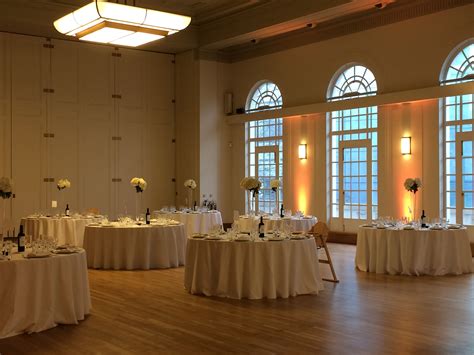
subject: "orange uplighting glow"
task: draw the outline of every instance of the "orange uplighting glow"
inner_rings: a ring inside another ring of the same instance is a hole
[[[311,173],[309,170],[308,158],[307,145],[306,141],[302,141],[298,148],[298,157],[299,164],[295,164],[295,169],[294,192],[295,190],[293,205],[296,209],[305,212],[303,213],[308,213],[309,205],[309,196],[311,196]],[[304,147],[304,153],[306,157],[301,160],[302,146]]]
[[[307,213],[308,204],[307,203],[307,192],[305,186],[301,186],[299,190],[298,191],[298,198],[297,205],[298,210],[302,211],[305,213]]]

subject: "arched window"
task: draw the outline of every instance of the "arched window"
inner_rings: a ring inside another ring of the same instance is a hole
[[[283,195],[282,188],[278,189],[279,193],[278,200],[276,194],[271,190],[270,181],[274,179],[279,179],[283,183],[282,175],[283,171],[283,122],[282,118],[274,118],[265,120],[251,121],[246,124],[247,148],[247,172],[248,176],[254,176],[259,178],[262,183],[262,188],[255,207],[257,211],[264,211],[270,213],[277,207],[277,203],[283,203]],[[282,107],[282,97],[279,89],[277,85],[269,81],[264,81],[256,84],[249,94],[246,107],[246,112],[252,112],[280,108]]]
[[[354,230],[360,222],[377,218],[378,214],[378,189],[377,142],[378,136],[377,129],[378,125],[377,106],[372,106],[335,111],[328,113],[329,139],[329,160],[328,173],[330,177],[329,185],[330,199],[330,215],[332,228]],[[329,87],[327,101],[333,101],[375,95],[377,91],[377,85],[374,74],[367,68],[361,65],[349,64],[340,69],[335,75]]]
[[[474,225],[474,208],[473,167],[473,144],[474,140],[473,125],[473,94],[466,94],[457,96],[447,97],[441,100],[440,110],[441,124],[441,136],[443,143],[441,167],[443,171],[444,178],[441,182],[443,191],[442,208],[444,216],[452,223],[461,223],[465,225]],[[443,67],[440,78],[440,85],[450,85],[474,80],[474,38],[457,47],[447,59]]]

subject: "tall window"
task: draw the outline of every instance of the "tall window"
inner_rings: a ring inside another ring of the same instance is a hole
[[[276,206],[277,195],[270,189],[270,181],[273,179],[279,179],[283,183],[282,179],[283,167],[283,122],[282,118],[273,118],[269,119],[256,121],[251,121],[246,124],[247,144],[247,172],[248,176],[254,176],[259,178],[262,183],[262,188],[256,204],[256,210],[271,213]],[[247,101],[247,112],[252,112],[271,109],[282,108],[282,97],[279,88],[272,82],[265,81],[257,84],[250,94]],[[279,202],[283,204],[283,198],[282,187],[279,190]]]
[[[447,97],[441,100],[441,135],[443,142],[442,166],[444,177],[442,183],[443,197],[443,208],[446,218],[452,223],[461,223],[468,225],[474,225],[473,150],[474,135],[473,130],[473,94],[466,94],[457,96]],[[462,45],[460,49],[455,51],[448,58],[441,74],[440,85],[449,85],[474,80],[474,39]]]
[[[329,141],[330,210],[331,222],[336,226],[352,229],[363,220],[377,219],[378,211],[378,196],[377,135],[378,119],[376,106],[336,111],[328,113]],[[360,97],[376,95],[377,89],[377,84],[373,73],[366,67],[352,64],[344,67],[336,74],[328,90],[328,101],[345,100]]]

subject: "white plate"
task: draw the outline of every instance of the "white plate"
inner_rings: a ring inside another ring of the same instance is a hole
[[[459,225],[448,225],[447,228],[450,229],[459,229],[462,227]]]
[[[205,239],[208,240],[221,240],[224,239],[220,236],[206,236]]]
[[[23,255],[24,257],[29,259],[32,258],[41,258],[50,257],[51,255],[51,253],[37,254],[30,253],[26,255],[25,254]]]
[[[275,237],[270,237],[266,238],[266,240],[271,241],[282,241],[286,239],[287,238]]]
[[[244,234],[242,235],[243,234],[239,235],[233,240],[238,241],[250,241],[251,239],[249,235]]]
[[[58,250],[53,250],[52,253],[57,254],[71,254],[79,252],[79,250],[75,249],[56,249]]]
[[[202,234],[194,234],[190,237],[193,239],[202,239],[206,237],[208,235]]]
[[[300,240],[307,239],[307,237],[303,235],[292,235],[290,238],[290,239],[295,240]]]

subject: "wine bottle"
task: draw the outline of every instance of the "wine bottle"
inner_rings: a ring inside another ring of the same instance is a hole
[[[426,228],[427,226],[424,221],[425,217],[426,219],[425,210],[422,210],[421,221],[421,228]]]
[[[65,211],[65,216],[69,217],[70,213],[69,205],[67,203]]]
[[[19,230],[17,243],[18,245],[18,252],[20,253],[25,251],[25,235],[23,229],[23,225],[20,225],[20,229]]]
[[[147,208],[146,213],[146,224],[150,224],[151,222],[151,217],[150,213],[149,208]]]
[[[194,201],[193,211],[197,211],[197,201]]]
[[[284,216],[284,209],[283,204],[281,204],[280,215],[281,218],[285,217]]]
[[[263,216],[260,217],[260,222],[258,226],[259,234],[259,238],[264,238],[264,227]]]

